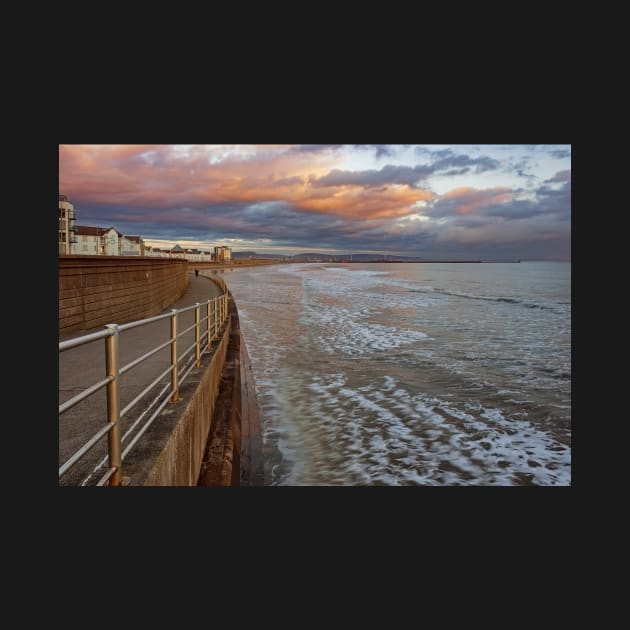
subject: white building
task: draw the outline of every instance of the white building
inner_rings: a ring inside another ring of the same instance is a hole
[[[186,249],[186,257],[189,262],[213,262],[214,258],[212,253],[194,248]]]
[[[122,233],[112,227],[105,229],[104,233],[101,236],[101,245],[104,255],[113,256],[119,256],[122,252]]]
[[[100,252],[100,235],[103,228],[87,226],[76,226],[76,234],[77,242],[74,246],[73,253],[81,255],[98,255]]]
[[[123,235],[121,240],[122,256],[145,256],[144,240],[139,236],[129,236]]]
[[[73,243],[76,243],[75,233],[74,216],[74,208],[73,204],[69,202],[67,196],[59,194],[59,229],[58,234],[59,254],[69,254],[74,253]]]
[[[141,236],[125,236],[113,227],[105,228],[89,226],[75,226],[75,213],[73,204],[69,202],[66,195],[59,194],[59,227],[58,234],[59,254],[126,256],[145,256],[145,245]]]
[[[185,259],[186,257],[186,251],[179,244],[175,244],[170,251],[172,259],[173,258]]]
[[[113,227],[105,228],[89,226],[76,226],[76,241],[72,253],[80,255],[102,255],[115,256],[122,255],[122,243],[123,235]]]

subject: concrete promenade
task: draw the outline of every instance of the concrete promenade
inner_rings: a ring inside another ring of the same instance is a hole
[[[59,354],[59,404],[105,377],[105,341],[100,339]],[[70,456],[106,424],[106,394],[104,388],[59,417],[59,464],[65,463]],[[141,327],[121,332],[119,338],[120,367],[124,366],[170,338],[170,317]],[[120,406],[121,410],[162,372],[170,365],[170,346],[168,346],[120,377]],[[190,271],[188,288],[185,295],[162,312],[184,308],[221,295],[217,285],[207,278]],[[83,460],[76,464],[60,481],[60,485],[80,485],[107,453],[107,437],[104,437]],[[149,404],[141,400],[120,422],[122,436]],[[178,332],[194,324],[196,313],[192,310],[178,316]],[[194,344],[194,329],[178,338],[178,355]],[[164,385],[170,382],[170,374],[166,374],[148,397],[153,399]],[[92,475],[87,485],[93,485],[107,469],[106,464],[98,473]],[[92,330],[64,337],[60,341],[80,336],[104,328],[100,326]],[[201,308],[201,319],[206,315],[206,308]],[[201,324],[202,335],[206,328],[206,321]],[[131,437],[122,443],[122,450],[127,445]],[[194,350],[186,356],[194,358]]]

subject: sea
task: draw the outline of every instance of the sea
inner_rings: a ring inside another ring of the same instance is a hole
[[[510,263],[302,263],[229,269],[221,272],[235,300],[252,367],[263,426],[266,485],[313,486],[395,485],[566,486],[571,485],[571,262],[522,262]]]

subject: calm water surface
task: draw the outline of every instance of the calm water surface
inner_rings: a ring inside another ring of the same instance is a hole
[[[326,264],[297,264],[227,270],[223,275],[236,301],[252,366],[263,418],[267,484],[276,485],[571,485],[571,321],[570,262],[532,262],[516,264]]]

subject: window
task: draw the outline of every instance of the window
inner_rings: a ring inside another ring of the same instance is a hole
[[[87,244],[83,244],[82,249],[85,252],[87,252],[88,248]]]

